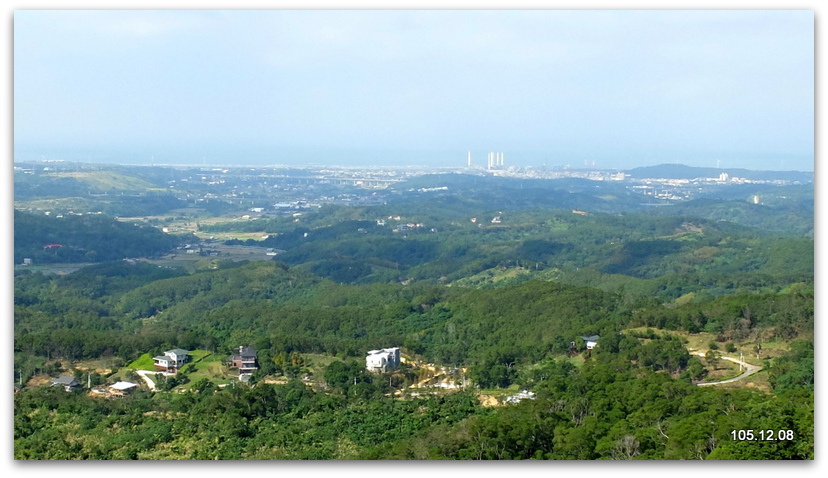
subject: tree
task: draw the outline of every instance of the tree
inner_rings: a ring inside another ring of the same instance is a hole
[[[626,435],[616,441],[615,445],[612,450],[612,457],[616,460],[629,460],[639,455],[640,453],[640,441],[633,435]]]
[[[707,351],[705,355],[705,359],[707,363],[712,369],[716,369],[720,359],[720,354],[716,351],[711,349]]]
[[[585,350],[586,348],[586,343],[581,336],[577,336],[574,342],[575,346],[575,350],[579,353]]]
[[[702,364],[696,357],[692,357],[689,361],[686,371],[691,380],[699,380],[705,375],[706,371]]]

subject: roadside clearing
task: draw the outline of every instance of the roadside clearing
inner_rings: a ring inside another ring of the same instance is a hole
[[[762,367],[749,364],[740,360],[735,358],[722,356],[721,359],[730,361],[741,365],[745,367],[745,371],[737,377],[717,382],[713,382],[695,383],[699,386],[709,386],[730,383],[738,381],[756,373],[762,369]],[[696,354],[701,357],[706,356],[701,351]]]

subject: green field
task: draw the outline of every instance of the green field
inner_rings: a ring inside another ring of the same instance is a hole
[[[49,177],[60,178],[72,178],[85,183],[90,187],[102,190],[139,190],[146,191],[163,190],[149,182],[133,176],[122,174],[112,171],[90,171],[88,172],[69,172],[53,173],[48,175]]]
[[[142,370],[155,371],[154,364],[152,355],[146,352],[137,359],[126,366],[126,368],[130,368],[136,370]]]
[[[224,363],[225,355],[201,350],[190,351],[193,361],[182,367],[180,374],[184,375],[190,380],[180,388],[186,389],[203,378],[217,384],[225,384],[230,383],[232,376],[228,373],[229,369]]]

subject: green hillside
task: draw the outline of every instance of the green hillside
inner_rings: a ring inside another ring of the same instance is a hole
[[[151,227],[120,222],[112,218],[101,215],[68,215],[64,217],[53,217],[33,214],[14,210],[14,260],[18,265],[25,258],[30,258],[36,263],[98,262],[133,257],[145,257],[165,253],[179,244],[182,239],[162,233],[157,229]]]

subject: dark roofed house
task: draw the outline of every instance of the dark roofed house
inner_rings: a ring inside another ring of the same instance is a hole
[[[62,386],[68,392],[77,389],[81,388],[82,384],[78,379],[72,376],[61,375],[60,377],[51,379],[51,386]]]
[[[586,345],[587,350],[592,350],[597,344],[598,338],[599,340],[599,335],[594,335],[592,336],[581,336],[581,337],[584,341]]]
[[[228,358],[228,365],[239,369],[239,374],[251,373],[258,369],[257,362],[257,351],[252,347],[247,347],[239,346],[237,353]]]

